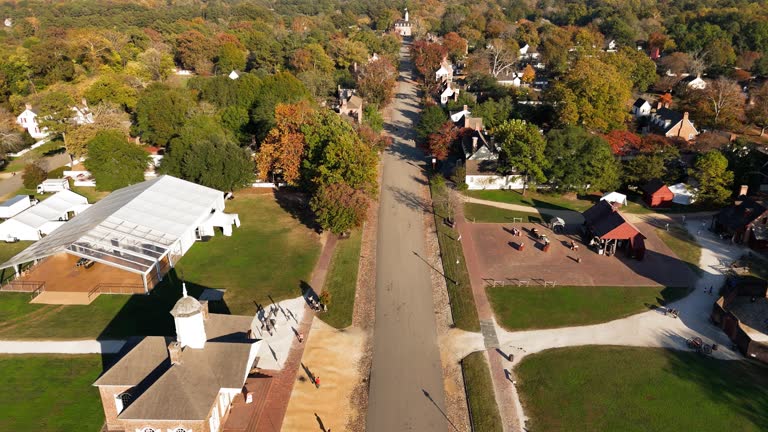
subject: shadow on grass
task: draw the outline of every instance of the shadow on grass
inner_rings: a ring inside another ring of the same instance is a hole
[[[291,188],[282,188],[274,191],[275,200],[280,207],[303,225],[319,233],[321,229],[317,223],[314,215],[309,206],[309,195]]]

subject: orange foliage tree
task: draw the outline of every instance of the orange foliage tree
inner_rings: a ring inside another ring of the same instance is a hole
[[[298,184],[301,163],[306,147],[305,137],[301,130],[301,126],[310,120],[314,111],[306,100],[295,104],[278,104],[275,109],[276,126],[270,131],[261,146],[256,156],[256,165],[258,176],[264,181],[269,172],[280,172],[285,182],[291,185]]]

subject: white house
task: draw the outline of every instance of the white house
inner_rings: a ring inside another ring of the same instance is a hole
[[[4,26],[9,28],[13,26],[12,19],[10,18],[5,18],[4,22]]]
[[[454,71],[454,67],[447,59],[443,59],[440,65],[440,67],[435,73],[435,80],[437,81],[452,82]]]
[[[405,8],[404,15],[404,19],[400,19],[394,22],[394,32],[399,35],[405,37],[410,37],[412,34],[412,24],[409,20],[409,14],[407,8]]]
[[[239,74],[234,70],[232,70],[229,75],[228,74],[229,79],[233,80],[237,80],[239,78]]]
[[[618,47],[616,42],[615,40],[611,40],[607,43],[606,48],[606,52],[616,52]]]
[[[16,195],[15,197],[11,198],[0,204],[0,218],[7,219],[16,215],[37,203],[37,200],[33,200],[29,195]]]
[[[648,101],[643,98],[638,98],[634,103],[632,107],[632,113],[635,118],[645,117],[650,115],[652,107]]]
[[[706,81],[701,78],[701,75],[697,75],[694,79],[691,80],[687,83],[687,87],[693,89],[698,90],[702,90],[706,89],[707,85]]]
[[[474,130],[471,134],[467,134],[462,140],[462,146],[465,157],[465,182],[470,190],[503,189],[522,189],[524,185],[522,177],[514,174],[502,175],[497,172],[498,150],[492,140],[485,131]]]
[[[21,240],[32,241],[37,241],[50,234],[62,226],[68,220],[84,211],[90,206],[86,198],[68,190],[63,190],[36,205],[28,208],[0,224],[0,240],[7,241]]]
[[[16,123],[26,130],[32,138],[37,139],[45,138],[48,134],[45,130],[41,130],[37,121],[37,114],[35,109],[30,105],[26,103],[25,110],[17,116]]]
[[[507,71],[507,72],[500,74],[496,77],[497,83],[504,86],[521,87],[524,83],[522,79],[523,73],[522,71]]]
[[[456,100],[460,92],[459,87],[454,85],[455,84],[448,82],[450,83],[446,83],[445,88],[440,95],[440,99],[441,105],[445,106],[450,99]]]

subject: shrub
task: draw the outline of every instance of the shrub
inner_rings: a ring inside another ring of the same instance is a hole
[[[47,179],[47,172],[40,163],[36,161],[26,165],[23,171],[22,176],[24,187],[28,189],[36,189],[37,185],[38,185]]]
[[[456,167],[451,177],[451,179],[456,186],[456,189],[460,191],[464,191],[468,189],[468,185],[465,183],[466,175],[466,167],[463,165]]]

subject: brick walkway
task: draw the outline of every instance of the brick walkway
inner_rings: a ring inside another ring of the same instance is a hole
[[[273,380],[263,413],[256,424],[249,425],[248,432],[279,432],[281,428],[299,368],[306,344],[311,335],[309,331],[314,317],[313,311],[305,304],[305,313],[298,331],[306,335],[304,344],[294,341],[282,371],[277,374]],[[337,242],[337,236],[329,234],[311,277],[310,286],[319,294],[322,290],[331,259]]]
[[[481,277],[481,268],[473,238],[469,231],[463,210],[463,203],[459,200],[454,210],[457,224],[457,229],[461,236],[465,260],[468,268],[474,298],[488,355],[495,396],[504,427],[505,432],[522,432],[521,424],[519,420],[517,411],[514,407],[517,396],[516,391],[507,376],[508,369],[511,379],[515,379],[512,370],[512,364],[501,355],[493,313],[484,288],[484,282]]]

